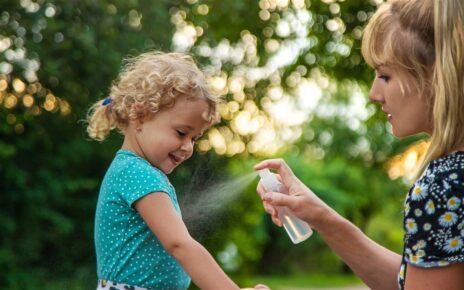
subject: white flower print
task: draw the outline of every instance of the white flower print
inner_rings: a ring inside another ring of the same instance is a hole
[[[409,256],[409,260],[412,264],[416,264],[422,262],[423,259],[417,255],[411,255]]]
[[[425,240],[419,240],[417,243],[417,245],[418,249],[422,249],[426,247],[427,244]]]
[[[432,227],[430,223],[425,223],[423,227],[423,228],[425,231],[429,231],[431,228]]]
[[[423,174],[409,190],[404,203],[404,237],[405,245],[401,265],[399,269],[398,278],[400,289],[405,289],[404,280],[407,264],[418,265],[425,267],[445,266],[462,260],[464,253],[464,151],[439,158],[430,163]]]
[[[400,268],[399,275],[401,279],[404,279],[405,266],[403,263]]]
[[[417,225],[414,219],[410,218],[409,217],[406,221],[405,228],[406,226],[406,231],[411,234],[415,234],[417,231]]]
[[[427,195],[427,188],[422,185],[418,184],[416,185],[415,185],[411,193],[411,200],[415,200],[416,201],[424,199]]]
[[[448,253],[452,253],[458,251],[462,248],[463,242],[460,237],[456,237],[447,240],[445,245],[444,250],[448,252]]]
[[[445,266],[449,265],[449,262],[445,261],[439,261],[438,264],[440,266]]]
[[[435,213],[435,205],[433,201],[433,200],[429,199],[431,200],[428,200],[425,206],[425,211],[430,215]]]
[[[421,258],[425,257],[425,251],[423,250],[418,250],[416,256],[417,254],[417,257]]]
[[[452,210],[456,210],[460,206],[461,202],[460,199],[455,196],[454,196],[449,199],[448,198],[447,205],[448,209]]]
[[[443,188],[447,190],[449,190],[451,187],[449,183],[445,180],[443,180]]]
[[[447,212],[445,213],[439,217],[439,222],[441,226],[445,227],[449,227],[453,225],[457,222],[458,216],[453,212]]]
[[[404,208],[404,215],[406,216],[408,215],[410,210],[410,206],[409,203],[405,203]]]

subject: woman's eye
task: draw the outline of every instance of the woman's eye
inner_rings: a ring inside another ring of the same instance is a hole
[[[386,82],[388,82],[390,79],[390,77],[386,75],[380,75],[377,77],[385,81]]]
[[[185,137],[186,133],[182,131],[178,130],[176,130],[178,135],[183,137],[184,135]]]

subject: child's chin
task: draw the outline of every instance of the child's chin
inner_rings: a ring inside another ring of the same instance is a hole
[[[167,175],[173,172],[175,168],[176,167],[170,167],[172,168],[162,169],[161,170]]]
[[[166,168],[163,166],[153,166],[160,170],[167,175],[168,174],[169,174],[173,171],[175,167],[172,167]]]

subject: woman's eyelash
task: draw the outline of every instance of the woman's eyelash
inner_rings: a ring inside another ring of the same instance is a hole
[[[386,75],[379,75],[378,78],[383,79],[381,80],[387,81],[391,78],[390,77]]]

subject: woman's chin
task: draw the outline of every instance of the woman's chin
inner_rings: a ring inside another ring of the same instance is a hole
[[[399,138],[399,139],[404,138],[415,135],[420,133],[422,132],[414,132],[402,130],[396,130],[393,126],[392,129],[392,133],[394,137]]]

